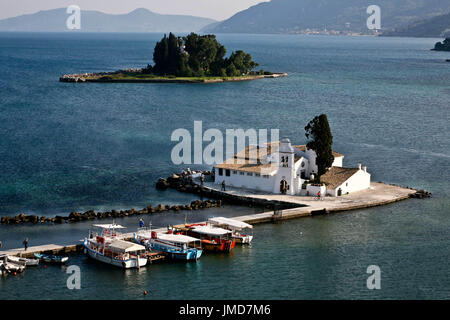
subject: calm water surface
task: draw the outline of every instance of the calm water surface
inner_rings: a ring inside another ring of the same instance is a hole
[[[434,194],[431,200],[410,200],[388,206],[327,216],[255,226],[253,246],[236,248],[231,255],[205,255],[196,263],[158,264],[144,269],[123,271],[94,262],[81,255],[71,257],[70,263],[80,266],[82,273],[82,290],[67,290],[65,267],[49,266],[26,270],[25,274],[0,280],[0,299],[141,299],[143,289],[150,292],[144,299],[391,299],[450,298],[450,221],[450,140],[449,136],[450,66],[448,53],[428,51],[438,39],[248,35],[218,35],[219,40],[230,50],[242,49],[251,53],[264,70],[289,72],[288,78],[248,82],[202,85],[168,84],[70,84],[57,82],[63,73],[106,71],[129,67],[141,67],[150,62],[154,45],[161,34],[0,34],[0,216],[24,212],[50,216],[75,210],[137,208],[160,203],[187,203],[196,197],[171,191],[159,192],[154,189],[155,180],[181,169],[170,162],[171,132],[178,128],[193,129],[193,120],[202,120],[204,129],[213,128],[278,128],[295,143],[305,143],[304,125],[317,114],[327,113],[334,137],[334,149],[345,154],[344,164],[351,167],[360,162],[368,166],[373,181],[383,181],[428,189]],[[86,235],[89,223],[54,226],[0,226],[0,238],[6,248],[17,247],[27,235],[33,245],[47,243],[73,243]],[[250,207],[228,207],[189,213],[188,219],[195,221],[218,215],[240,215],[255,212]],[[382,289],[374,292],[366,288],[366,267],[374,264],[380,266],[382,273]],[[184,222],[185,213],[169,213],[150,217],[155,225]],[[137,218],[124,218],[119,221],[133,231]],[[208,166],[191,166],[204,169]]]

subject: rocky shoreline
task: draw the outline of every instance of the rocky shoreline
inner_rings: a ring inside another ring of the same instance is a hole
[[[163,78],[159,77],[151,78],[126,78],[131,73],[142,73],[142,69],[126,69],[112,72],[86,73],[76,74],[65,74],[59,78],[59,82],[80,83],[85,83],[89,82],[98,83],[209,83],[230,82],[247,81],[268,78],[273,78],[286,77],[287,73],[247,74],[247,76],[235,77],[228,77],[224,78],[216,77],[201,79],[197,77],[193,77],[190,79],[186,77],[182,78],[171,77]]]

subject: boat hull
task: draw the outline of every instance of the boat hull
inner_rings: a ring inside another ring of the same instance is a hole
[[[37,259],[32,259],[24,258],[13,256],[8,256],[8,261],[19,265],[30,266],[36,266],[39,264],[39,260]]]
[[[24,265],[20,265],[10,262],[5,262],[3,265],[3,269],[8,273],[10,273],[19,272],[19,273],[24,271],[25,267]]]
[[[134,239],[136,243],[145,245],[150,251],[160,251],[164,253],[167,257],[178,260],[190,261],[194,261],[200,259],[201,255],[202,255],[203,251],[202,249],[194,248],[182,249],[180,248],[160,240],[156,239],[146,240],[141,240],[140,242],[136,235]]]
[[[229,253],[233,249],[235,245],[235,241],[228,240],[219,242],[215,242],[210,240],[202,240],[202,246],[205,251],[214,252],[224,252]]]

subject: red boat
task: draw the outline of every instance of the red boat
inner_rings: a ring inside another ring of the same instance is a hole
[[[184,230],[187,235],[202,239],[201,240],[202,244],[202,248],[206,251],[227,252],[231,252],[235,245],[235,242],[232,238],[232,231],[216,227],[211,226],[206,224],[192,224],[187,226]]]

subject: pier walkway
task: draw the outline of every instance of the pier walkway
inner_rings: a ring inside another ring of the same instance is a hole
[[[0,251],[0,255],[19,256],[29,258],[33,258],[35,253],[61,254],[65,254],[73,252],[77,252],[81,250],[82,246],[80,242],[80,244],[67,245],[65,246],[61,245],[51,244],[35,246],[28,247],[26,252],[24,248],[14,249],[9,250],[5,251]]]
[[[370,189],[356,192],[350,194],[337,197],[322,197],[319,201],[318,197],[312,196],[298,196],[275,194],[268,194],[252,190],[230,187],[226,187],[226,191],[220,191],[220,184],[214,184],[210,182],[206,182],[203,186],[217,194],[221,194],[228,196],[267,201],[277,201],[299,205],[299,207],[290,209],[284,209],[277,217],[273,211],[258,214],[254,214],[238,217],[234,217],[234,219],[252,224],[272,221],[275,217],[278,220],[283,220],[319,214],[346,211],[384,205],[410,198],[411,195],[417,192],[417,190],[378,182],[371,183]]]
[[[274,194],[266,194],[255,191],[238,188],[226,187],[227,191],[220,191],[220,185],[209,182],[205,182],[203,186],[209,190],[214,192],[216,196],[247,198],[269,203],[276,201],[285,203],[298,204],[299,207],[277,211],[270,211],[262,213],[233,217],[234,219],[252,224],[277,221],[328,213],[360,209],[383,205],[407,199],[418,190],[381,183],[371,183],[370,189],[361,191],[338,197],[324,197],[319,200],[317,197],[297,196]],[[4,254],[9,255],[20,255],[26,257],[32,257],[34,253],[50,253],[57,254],[82,251],[81,241],[79,244],[64,246],[52,244],[32,247],[29,247],[25,252],[24,249],[14,249],[6,251],[0,251],[0,255]],[[132,240],[134,232],[121,234],[121,238],[125,240]],[[166,227],[152,230],[158,232],[166,232]]]

